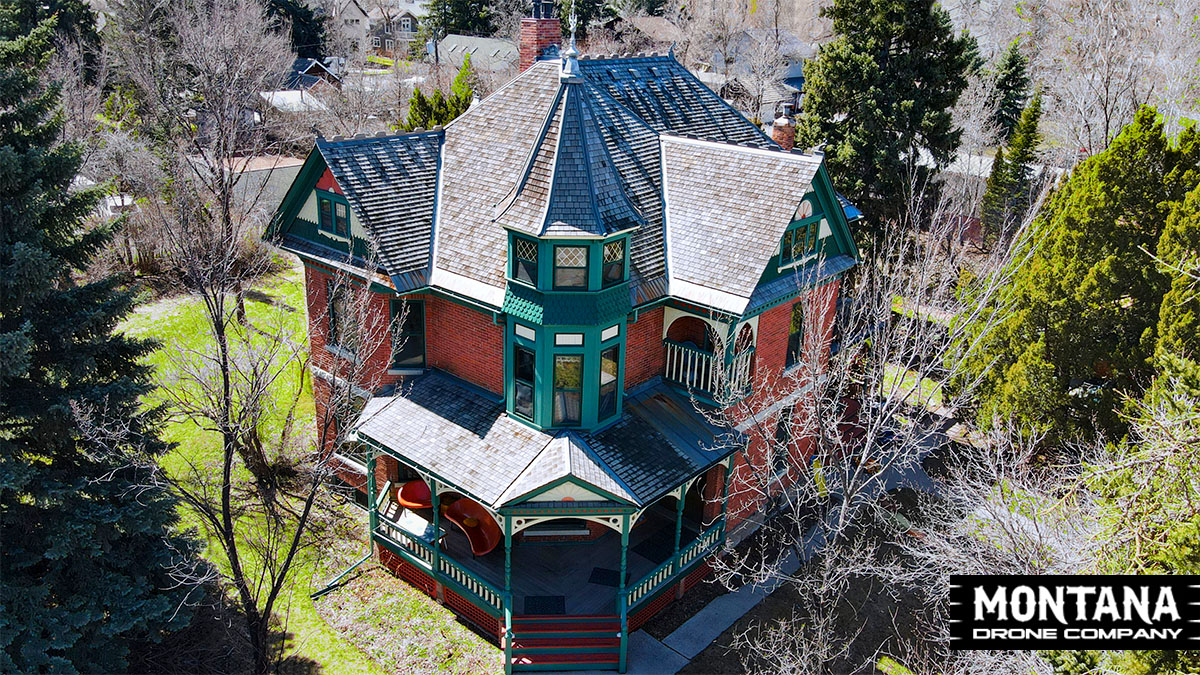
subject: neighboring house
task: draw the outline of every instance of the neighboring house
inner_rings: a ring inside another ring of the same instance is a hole
[[[276,213],[269,237],[305,262],[314,392],[322,411],[340,359],[354,359],[375,372],[360,413],[343,421],[347,441],[334,449],[342,478],[362,493],[380,562],[484,631],[506,650],[506,670],[579,668],[624,670],[629,633],[709,573],[709,559],[767,503],[743,488],[746,461],[762,456],[765,439],[752,430],[780,424],[810,391],[793,380],[803,353],[827,348],[839,278],[858,261],[850,224],[819,155],[790,151],[790,126],[777,130],[786,150],[731,108],[670,56],[576,59],[570,49],[561,59],[539,60],[443,129],[395,136],[319,139]],[[398,318],[394,341],[362,354],[346,326],[346,298],[329,296],[339,270],[363,280],[382,319]],[[768,399],[781,390],[790,392],[755,425],[716,426],[697,409],[728,397]],[[780,491],[798,478],[812,439],[795,438],[776,469]],[[522,32],[538,39],[557,34],[557,19],[525,19],[555,25]],[[372,250],[380,267],[363,267]],[[547,53],[540,42],[521,52]]]
[[[370,9],[368,13],[370,20],[368,48],[379,54],[391,57],[407,49],[408,44],[415,39],[428,10],[424,2],[386,2],[381,0],[378,4]]]
[[[309,58],[297,58],[293,63],[284,80],[281,90],[311,90],[318,87],[325,86],[340,88],[341,80],[330,68],[318,60]]]
[[[451,34],[439,41],[437,45],[437,56],[441,64],[458,68],[462,66],[466,54],[471,54],[471,66],[475,71],[501,74],[507,72],[515,73],[518,64],[519,54],[518,46],[508,40]]]
[[[283,90],[279,91],[260,92],[260,97],[276,111],[287,114],[302,114],[314,112],[323,112],[328,109],[326,105],[310,91],[300,90]]]
[[[816,54],[816,48],[789,31],[755,28],[741,31],[729,44],[727,51],[715,50],[709,65],[696,74],[724,98],[733,102],[757,119],[765,122],[773,119],[782,112],[786,105],[798,111],[803,84],[803,62]]]
[[[334,9],[326,24],[327,30],[335,32],[339,43],[335,48],[341,47],[345,52],[337,55],[344,57],[352,57],[361,53],[367,49],[370,20],[368,13],[357,0],[334,0]]]

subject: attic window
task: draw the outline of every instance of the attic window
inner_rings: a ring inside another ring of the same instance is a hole
[[[536,286],[538,282],[538,247],[536,242],[524,238],[514,237],[513,242],[513,267],[512,276],[517,280]]]
[[[340,202],[334,203],[335,227],[335,233],[341,236],[348,236],[349,222],[348,205]]]
[[[587,289],[587,266],[588,250],[586,246],[555,246],[554,289]]]
[[[790,228],[784,235],[781,247],[781,253],[780,264],[785,266],[801,260],[816,251],[819,228],[819,222],[812,222],[807,224]]]

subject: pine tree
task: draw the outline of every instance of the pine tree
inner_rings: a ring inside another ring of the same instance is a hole
[[[461,69],[452,82],[450,97],[446,96],[440,89],[436,89],[428,98],[419,88],[415,88],[410,101],[408,113],[405,121],[396,125],[397,130],[412,131],[418,129],[431,129],[436,126],[448,124],[468,109],[474,96],[473,90],[474,72],[470,64],[470,58],[468,54]]]
[[[1200,400],[1200,289],[1195,277],[1200,274],[1200,180],[1198,185],[1172,210],[1157,247],[1160,271],[1170,277],[1170,288],[1163,297],[1158,320],[1158,341],[1155,351],[1155,361],[1158,371],[1155,386],[1149,396],[1151,402],[1166,400],[1169,396],[1184,393],[1176,390],[1182,389],[1196,400]]]
[[[998,242],[1007,242],[1013,231],[1025,220],[1033,201],[1034,164],[1041,137],[1038,129],[1041,112],[1041,97],[1036,94],[1022,113],[1006,155],[1003,150],[998,150],[987,183],[982,205],[982,216],[985,240],[989,245]]]
[[[295,0],[268,0],[266,7],[268,16],[279,21],[290,28],[292,46],[298,56],[306,58],[322,58],[325,33],[325,25],[323,19],[306,3]]]
[[[132,308],[132,298],[113,277],[91,283],[79,280],[97,250],[111,238],[111,228],[83,229],[83,221],[93,210],[100,195],[95,191],[71,192],[69,188],[81,161],[78,147],[59,143],[62,124],[56,88],[38,82],[48,57],[54,29],[51,19],[25,35],[0,8],[0,46],[0,190],[5,196],[0,218],[0,370],[0,579],[0,672],[112,672],[124,670],[131,646],[186,623],[188,612],[180,608],[183,594],[168,574],[178,554],[191,555],[191,542],[168,534],[176,525],[176,502],[150,483],[144,471],[118,459],[83,432],[76,410],[103,411],[105,419],[124,420],[129,431],[122,442],[154,453],[167,449],[155,434],[160,414],[143,412],[138,399],[150,390],[149,369],[140,362],[153,345],[114,333],[117,324]]]
[[[985,428],[1002,419],[1048,431],[1050,443],[1099,432],[1116,439],[1128,430],[1118,411],[1123,395],[1139,396],[1153,376],[1152,362],[1163,299],[1171,283],[1145,251],[1155,251],[1173,206],[1200,180],[1200,133],[1187,129],[1175,145],[1166,136],[1153,108],[1143,108],[1107,149],[1081,163],[1035,221],[1023,245],[1038,245],[999,296],[993,309],[1002,315],[968,370],[980,377],[978,422]]]
[[[1015,39],[998,59],[992,74],[999,99],[995,114],[995,121],[1003,133],[1003,140],[1008,143],[1012,138],[1029,95],[1030,81],[1028,70],[1028,60],[1021,52],[1019,39]]]
[[[475,74],[471,62],[470,53],[465,53],[463,63],[451,84],[451,94],[448,105],[451,116],[444,124],[457,117],[468,110],[474,97]]]
[[[805,97],[795,139],[799,147],[826,143],[825,158],[835,186],[854,202],[877,224],[889,221],[900,212],[912,173],[925,174],[917,159],[924,152],[941,166],[950,161],[962,134],[954,127],[950,112],[966,85],[964,74],[973,66],[973,37],[955,34],[948,14],[931,0],[836,0],[821,13],[833,22],[834,39],[821,47],[815,60],[805,64]]]

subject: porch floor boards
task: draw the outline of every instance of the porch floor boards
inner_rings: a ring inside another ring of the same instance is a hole
[[[595,567],[620,570],[620,535],[613,530],[593,541],[578,543],[514,543],[512,550],[512,589],[515,614],[524,614],[525,598],[529,596],[564,596],[566,615],[615,614],[618,588],[588,582]],[[642,517],[630,532],[626,581],[628,586],[642,578],[669,557],[673,549],[675,521],[673,511],[652,510]],[[504,588],[504,551],[502,545],[485,556],[473,557],[466,536],[452,526],[443,540],[443,551],[463,566],[500,589]],[[662,560],[651,560],[633,551],[634,547],[652,538],[665,538],[667,554]],[[694,539],[698,532],[696,524],[685,520],[681,540],[681,548]]]

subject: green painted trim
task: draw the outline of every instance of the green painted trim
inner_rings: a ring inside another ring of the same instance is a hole
[[[614,501],[626,504],[634,505],[629,500],[615,495],[589,483],[583,482],[575,477],[568,475],[560,478],[546,485],[519,496],[506,503],[515,505],[527,502],[534,498],[566,483],[571,483]]]
[[[288,189],[285,195],[268,226],[268,236],[280,236],[286,232],[313,190],[316,182],[327,168],[327,164],[318,149],[314,148],[310,152],[292,184]]]
[[[537,507],[529,506],[527,502],[525,506],[514,506],[504,507],[499,511],[507,516],[547,517],[552,516],[575,516],[580,515],[605,516],[630,515],[637,512],[638,508],[630,506],[622,506],[598,508],[594,507]]]

